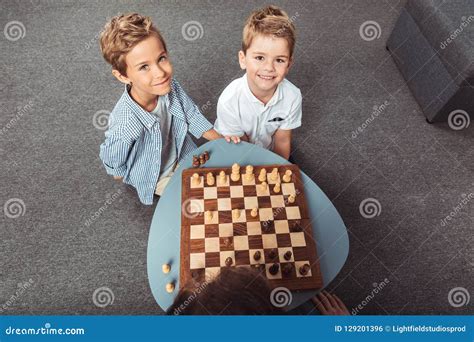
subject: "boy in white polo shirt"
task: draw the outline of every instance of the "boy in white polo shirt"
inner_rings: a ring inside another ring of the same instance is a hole
[[[248,18],[243,31],[242,49],[239,53],[239,66],[247,72],[244,76],[231,82],[222,93],[218,101],[215,129],[229,140],[228,136],[237,136],[244,140],[271,150],[288,160],[290,155],[292,129],[301,126],[302,108],[302,98],[300,90],[285,78],[292,64],[295,41],[295,29],[293,23],[285,12],[276,6],[269,6],[253,12]]]

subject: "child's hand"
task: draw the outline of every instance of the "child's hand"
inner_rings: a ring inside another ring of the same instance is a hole
[[[232,139],[232,142],[236,144],[240,143],[241,140],[240,137],[236,136],[224,136],[225,140],[229,143]]]
[[[323,289],[317,296],[312,298],[312,302],[316,305],[317,309],[321,312],[322,315],[350,315],[350,314],[344,303],[336,295],[332,295]]]
[[[119,181],[121,181],[123,178],[124,177],[118,176],[113,176],[114,180]]]

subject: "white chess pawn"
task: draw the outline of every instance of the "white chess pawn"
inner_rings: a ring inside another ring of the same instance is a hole
[[[236,182],[239,181],[240,177],[240,173],[236,173],[232,172],[231,176],[230,176],[232,181]]]
[[[194,173],[192,177],[192,181],[194,186],[199,186],[200,182],[200,177],[198,173]]]
[[[208,186],[213,186],[215,183],[215,178],[214,176],[210,171],[207,175],[207,182]]]
[[[277,182],[274,187],[274,191],[275,193],[279,193],[281,190],[281,186],[279,182]]]
[[[252,165],[248,165],[246,168],[246,171],[245,176],[247,181],[252,181],[254,178],[253,170],[253,166]]]
[[[209,211],[209,210],[205,212],[205,213],[207,220],[211,221],[213,216],[212,211]]]
[[[171,269],[169,264],[163,264],[162,267],[163,274],[164,273],[166,274],[169,273]]]
[[[278,177],[278,169],[276,168],[274,168],[271,173],[270,175],[270,179],[273,181],[277,181]]]
[[[268,186],[268,185],[265,181],[260,184],[262,192],[266,191]]]
[[[219,174],[219,184],[221,185],[225,185],[226,181],[226,176],[225,171],[221,171]]]
[[[286,171],[283,177],[283,181],[288,183],[289,182],[291,181],[292,171],[290,170],[286,170]]]
[[[239,180],[240,178],[240,166],[236,163],[235,162],[232,166],[232,170],[230,178],[231,178],[231,180],[235,182]]]
[[[294,203],[296,198],[296,195],[294,194],[290,194],[288,198],[288,202],[290,203]]]
[[[232,212],[232,216],[234,220],[237,220],[240,216],[240,210],[238,209],[233,209]]]
[[[255,207],[251,210],[251,213],[250,213],[252,217],[256,217],[258,214],[258,209],[259,208]]]
[[[172,293],[174,291],[175,287],[173,283],[168,283],[166,286],[166,290],[168,293]]]
[[[261,182],[267,181],[266,180],[267,176],[267,172],[266,169],[261,169],[260,173],[259,174],[258,180]]]

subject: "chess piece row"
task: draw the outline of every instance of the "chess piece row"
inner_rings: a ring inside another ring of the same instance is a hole
[[[225,171],[221,171],[218,176],[217,182],[219,186],[224,186],[226,183],[227,175],[226,177]],[[216,180],[213,174],[213,173],[210,172],[206,174],[206,182],[208,186],[214,186]],[[201,180],[199,174],[195,172],[192,176],[192,183],[194,186],[198,186],[201,184]]]
[[[310,265],[308,264],[304,264],[298,268],[298,270],[301,276],[306,276],[310,270]],[[293,265],[290,263],[285,263],[282,267],[282,273],[286,275],[292,274],[291,273],[293,269]],[[278,273],[280,266],[281,265],[277,263],[273,263],[269,268],[268,272],[272,275],[276,275]]]
[[[269,272],[271,275],[275,275],[279,272],[280,264],[276,262],[269,267]],[[310,270],[310,264],[303,264],[298,270],[300,274],[304,276],[307,275]],[[290,263],[285,263],[282,268],[282,272],[287,275],[290,274],[293,269],[293,265]],[[225,260],[225,264],[228,268],[233,265],[234,261],[232,257],[227,257]],[[268,254],[269,259],[272,260],[276,258],[277,253],[275,249],[272,249]],[[253,256],[253,259],[257,262],[261,260],[261,251],[256,251]],[[284,258],[286,261],[290,261],[292,256],[292,251],[288,251],[284,253]]]
[[[279,175],[278,170],[277,168],[273,168],[271,174],[270,172],[269,178],[272,182],[281,183],[281,182],[278,177]],[[264,168],[262,168],[259,174],[258,179],[261,183],[266,182],[267,178],[267,170]],[[286,170],[285,173],[282,178],[283,182],[287,183],[291,181],[292,171],[290,170]],[[253,174],[253,168],[250,164],[246,169],[246,173],[248,173],[249,169]],[[252,180],[251,177],[250,180]]]
[[[286,275],[290,275],[294,269],[294,265],[291,263],[285,263],[281,266],[282,274]],[[268,270],[271,275],[277,275],[280,269],[280,264],[275,262],[270,266]],[[300,275],[305,276],[309,273],[310,269],[310,265],[308,264],[304,264],[298,268],[298,271]],[[253,267],[258,269],[265,270],[265,264],[254,264]]]
[[[275,259],[277,255],[277,250],[275,249],[271,249],[268,253],[268,258],[271,260]],[[290,261],[292,256],[292,252],[291,251],[287,251],[283,256],[286,261]],[[259,261],[261,258],[261,252],[259,251],[254,252],[254,253],[253,257],[255,261]]]
[[[198,167],[204,165],[209,159],[209,153],[208,151],[204,151],[203,153],[198,156],[194,155],[193,157],[193,161],[192,163],[193,167]]]
[[[277,255],[277,253],[276,249],[271,249],[268,253],[268,258],[271,260],[275,259]],[[253,257],[253,258],[255,261],[259,261],[261,258],[261,252],[259,251],[255,251]],[[284,255],[284,259],[287,261],[290,261],[292,256],[292,252],[291,251],[287,251]]]
[[[278,176],[278,169],[274,168],[270,174],[269,179],[275,183],[274,191],[279,194],[281,187],[281,182]],[[236,163],[232,165],[230,178],[234,182],[240,180],[240,166]],[[263,190],[267,190],[266,189],[268,185],[266,181],[267,179],[267,171],[263,167],[259,174],[258,179]],[[250,182],[254,180],[253,165],[248,165],[243,176],[246,181]],[[218,176],[218,185],[226,185],[227,176],[224,170],[221,170]],[[213,186],[215,183],[215,178],[212,172],[208,172],[206,175],[207,186]],[[292,173],[291,169],[286,171],[282,178],[283,182],[287,183],[291,181]],[[198,173],[194,173],[192,177],[193,184],[197,186],[200,184],[200,177]]]

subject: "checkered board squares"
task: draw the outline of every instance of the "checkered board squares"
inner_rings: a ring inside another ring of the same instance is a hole
[[[203,189],[203,198],[206,199],[216,199],[217,197],[217,187],[207,187]]]
[[[310,220],[307,211],[303,185],[298,167],[293,165],[254,166],[254,177],[250,181],[245,178],[245,166],[242,165],[240,180],[234,181],[230,178],[231,168],[196,168],[183,171],[182,200],[188,204],[182,214],[180,283],[183,287],[189,281],[210,281],[217,276],[222,268],[226,267],[226,258],[232,258],[232,267],[250,267],[262,273],[274,287],[284,286],[292,290],[317,289],[323,287]],[[258,177],[263,166],[267,171],[267,187],[262,187]],[[293,172],[291,182],[283,182],[283,175],[288,168]],[[207,185],[207,172],[212,172],[215,178],[214,185]],[[300,266],[310,264],[310,271],[304,275],[299,272]],[[278,179],[274,181],[270,176],[274,167],[278,168]],[[278,273],[270,274],[270,267],[275,263],[279,265]],[[223,170],[226,174],[225,182],[219,182],[219,173]],[[195,172],[199,174],[199,183],[193,183],[192,177]],[[274,188],[276,182],[281,182],[281,190],[275,193]],[[295,203],[289,203],[288,198],[291,194],[296,195]],[[256,251],[260,252],[260,259],[255,260],[254,256]],[[239,217],[233,215],[233,209],[239,209]],[[253,208],[257,208],[256,216],[251,215]],[[286,252],[291,252],[291,258],[285,258]],[[207,216],[205,212],[212,212],[211,218]]]
[[[288,195],[297,193],[295,188],[294,183],[282,183],[281,188],[283,196],[284,195]]]

